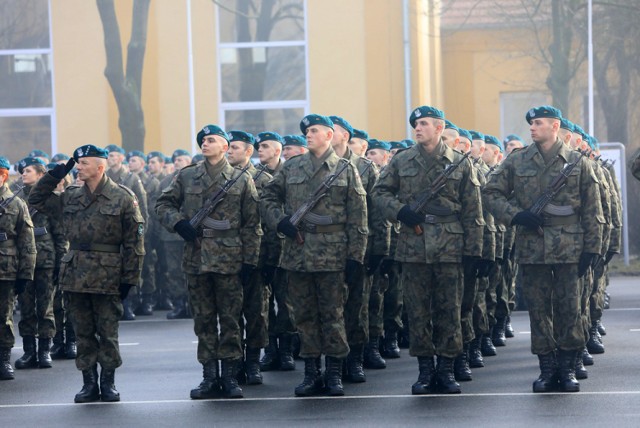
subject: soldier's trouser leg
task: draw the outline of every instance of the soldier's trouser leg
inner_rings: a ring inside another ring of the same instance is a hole
[[[499,319],[507,317],[510,313],[509,304],[509,294],[508,285],[505,279],[506,272],[505,271],[505,262],[501,259],[496,262],[500,264],[500,273],[498,281],[498,285],[496,291],[497,303],[495,311],[495,318]]]
[[[382,336],[384,325],[384,314],[383,309],[384,295],[389,286],[389,279],[385,276],[381,275],[377,270],[373,277],[369,301],[369,337],[374,339]]]
[[[283,269],[278,268],[275,275],[273,287],[274,303],[275,320],[273,334],[278,336],[287,333],[296,333],[296,327],[294,314],[291,308],[290,296],[289,277],[289,272]],[[292,289],[298,286],[294,281]]]
[[[369,326],[369,300],[371,289],[371,276],[366,274],[366,267],[362,266],[359,270],[356,284],[348,286],[348,295],[344,310],[344,319],[347,337],[348,342],[350,346],[364,345],[368,340]]]
[[[146,233],[144,242],[145,254],[143,261],[142,271],[141,278],[142,276],[141,295],[152,295],[156,290],[156,276],[155,267],[158,261],[158,257],[155,249],[158,245],[158,242]]]
[[[208,273],[197,275],[187,275],[190,305],[193,311],[194,331],[198,338],[197,358],[200,363],[204,364],[212,360],[223,359],[238,359],[243,357],[240,333],[240,328],[238,322],[241,313],[243,300],[243,291],[239,275],[225,275],[213,273]],[[218,319],[220,328],[218,333]]]
[[[119,320],[122,316],[123,308],[119,295],[108,295],[70,292],[66,292],[68,299],[68,306],[76,336],[77,350],[76,367],[80,370],[88,370],[99,363],[103,369],[114,369],[121,366],[122,362],[119,350],[118,333]]]
[[[463,343],[468,343],[475,338],[474,324],[473,320],[474,308],[477,291],[477,279],[475,275],[465,275],[463,281],[463,293],[461,301],[461,328],[463,339]]]
[[[346,300],[347,287],[344,281],[344,272],[318,272],[310,273],[289,271],[289,280],[296,285],[289,290],[290,302],[292,306],[296,324],[301,340],[301,346],[300,357],[305,358],[317,358],[323,353],[327,356],[341,359],[346,357],[349,352],[344,325],[343,311]]]
[[[65,323],[66,319],[65,309],[63,301],[63,295],[59,285],[55,285],[53,296],[53,311],[55,327],[56,332],[60,333],[64,331],[65,327]]]
[[[398,263],[394,263],[389,276],[388,287],[383,297],[383,323],[385,334],[395,334],[403,329],[402,319],[403,305],[403,296]]]
[[[509,267],[509,277],[507,277],[507,283],[509,299],[509,308],[510,312],[514,311],[516,307],[516,280],[518,273],[519,268],[517,263],[513,259],[509,259],[508,263]]]
[[[477,290],[474,298],[473,319],[474,336],[478,336],[489,333],[489,328],[486,304],[487,301],[486,296],[486,292],[489,286],[489,279],[485,277],[477,279]]]
[[[604,295],[606,288],[606,266],[604,266],[600,272],[594,272],[593,286],[591,290],[589,301],[590,316],[591,322],[601,321],[604,308]]]
[[[12,348],[15,343],[15,339],[13,325],[14,291],[14,281],[0,281],[0,348]]]
[[[591,319],[590,314],[591,310],[590,299],[592,288],[592,278],[593,276],[590,268],[587,273],[583,278],[579,279],[580,299],[581,319],[585,344],[589,338],[589,330],[591,326]]]
[[[163,252],[167,257],[164,262],[166,269],[162,287],[158,283],[156,288],[163,293],[173,301],[180,299],[186,299],[188,295],[187,288],[187,280],[182,270],[181,263],[184,251],[184,243],[176,241],[163,241]]]
[[[581,289],[577,274],[578,264],[556,264],[554,265],[521,265],[523,293],[528,307],[531,329],[531,349],[534,354],[542,355],[554,352],[556,348],[567,351],[574,351],[581,350],[584,346],[584,334],[581,316]]]
[[[489,283],[485,294],[486,300],[486,308],[487,320],[490,331],[496,323],[496,311],[498,304],[498,288],[501,287],[501,263],[494,263],[489,275]]]
[[[247,348],[262,348],[266,346],[268,342],[268,335],[267,331],[268,317],[265,295],[269,291],[265,287],[263,282],[262,273],[259,269],[255,269],[248,284],[243,289],[243,299],[242,314],[246,321],[244,325],[245,335],[245,340]]]
[[[427,357],[437,355],[449,358],[454,358],[461,353],[463,348],[460,321],[461,301],[463,290],[462,268],[460,264],[450,263],[430,264],[402,263],[402,285],[409,318],[410,342],[410,356]]]
[[[21,336],[34,336],[38,335],[40,339],[46,339],[53,338],[56,332],[55,321],[53,311],[53,295],[54,291],[53,278],[53,268],[46,269],[36,269],[34,273],[34,280],[30,282],[23,293],[18,297],[21,305],[21,320],[19,323],[19,331]],[[28,311],[23,312],[23,302]],[[24,320],[24,324],[22,318],[25,314],[27,315]]]

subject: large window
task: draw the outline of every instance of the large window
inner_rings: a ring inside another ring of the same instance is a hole
[[[54,107],[52,85],[52,56],[50,30],[50,0],[0,0],[0,89],[0,155],[8,157],[11,162],[17,162],[30,151],[37,148],[49,153],[55,150],[54,129]]]
[[[219,0],[217,9],[218,23],[218,53],[221,124],[226,130],[239,129],[256,134],[263,131],[274,131],[284,134],[299,133],[299,121],[308,111],[307,53],[305,0]]]

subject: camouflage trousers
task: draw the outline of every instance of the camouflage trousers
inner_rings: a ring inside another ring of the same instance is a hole
[[[515,308],[515,284],[514,269],[517,269],[517,265],[510,259],[502,260],[500,261],[502,269],[501,272],[502,273],[501,277],[502,287],[499,296],[499,301],[496,316],[500,317],[509,315]]]
[[[524,264],[519,266],[522,271],[522,286],[524,297],[528,307],[531,330],[531,353],[540,355],[550,353],[557,349],[572,351],[581,350],[585,345],[581,309],[582,288],[578,276],[578,264],[572,264],[536,265]]]
[[[347,287],[344,281],[344,272],[299,272],[289,271],[289,297],[301,342],[300,357],[305,358],[315,358],[324,354],[330,357],[345,358],[350,351],[347,342],[343,312],[347,297]]]
[[[155,249],[158,247],[159,241],[155,239],[147,234],[144,241],[145,253],[143,263],[141,276],[142,282],[140,288],[141,295],[152,295],[156,290],[156,266],[158,262],[158,256]]]
[[[198,338],[197,357],[201,364],[220,359],[238,359],[243,357],[239,322],[243,304],[243,291],[239,275],[229,275],[213,273],[206,273],[197,275],[187,274],[189,299],[193,314],[194,324],[194,332]]]
[[[14,295],[14,281],[0,281],[0,348],[10,348],[14,346],[15,342],[15,338],[13,326],[13,312],[15,296]]]
[[[604,300],[606,288],[606,279],[608,268],[606,265],[594,272],[594,276],[593,285],[590,296],[590,317],[592,322],[598,321],[602,319],[604,307]]]
[[[589,330],[591,326],[591,296],[594,282],[592,269],[588,269],[588,270],[584,277],[579,280],[580,297],[581,317],[585,345],[589,338]]]
[[[287,271],[277,267],[273,282],[270,287],[270,292],[265,294],[265,299],[268,299],[268,308],[269,314],[268,331],[270,336],[278,336],[287,333],[296,333],[295,323],[289,300],[289,275]]]
[[[489,330],[491,330],[496,323],[496,313],[498,305],[501,303],[499,297],[502,293],[502,267],[500,262],[496,262],[491,269],[489,275],[489,284],[486,293],[486,301],[487,319]]]
[[[245,345],[249,348],[265,348],[268,342],[268,325],[269,319],[268,315],[269,289],[264,284],[262,273],[259,269],[255,269],[251,277],[249,284],[243,287],[243,296],[242,315],[239,320],[241,329],[241,337],[244,336]]]
[[[365,266],[361,266],[358,271],[356,284],[348,286],[348,294],[346,303],[344,309],[344,318],[347,340],[350,346],[367,344],[369,332],[369,303],[372,277],[366,273],[367,270]]]
[[[56,333],[59,333],[65,331],[68,337],[73,334],[73,328],[67,308],[68,304],[66,301],[66,295],[56,283],[53,300],[53,311],[55,323]]]
[[[56,331],[55,320],[53,310],[53,297],[54,293],[53,274],[53,268],[47,269],[35,269],[34,274],[34,280],[26,284],[25,291],[18,296],[18,300],[20,305],[20,320],[18,324],[18,328],[20,336],[39,336],[39,338],[54,338]]]
[[[474,321],[473,317],[477,291],[478,291],[478,279],[475,274],[475,272],[464,272],[463,285],[463,292],[461,302],[461,328],[463,340],[463,343],[468,343],[475,338]]]
[[[383,301],[383,324],[385,334],[395,334],[403,329],[402,315],[403,313],[403,296],[400,270],[401,272],[401,266],[399,262],[394,262],[388,275],[389,280],[388,287],[384,294]]]
[[[407,309],[409,323],[410,343],[410,356],[430,356],[437,355],[450,358],[454,358],[462,352],[463,348],[460,317],[463,288],[462,264],[450,263],[429,264],[403,263],[401,277],[404,299]]]
[[[176,241],[161,241],[161,249],[158,253],[158,265],[161,276],[156,284],[157,291],[166,295],[172,300],[187,298],[187,280],[183,272],[181,264],[184,252],[184,242]]]
[[[474,298],[473,317],[473,322],[474,336],[478,336],[489,333],[489,323],[487,313],[487,293],[489,289],[490,282],[488,277],[483,277],[481,278],[477,278],[477,290]]]
[[[382,336],[384,331],[384,296],[389,287],[389,279],[387,276],[380,274],[379,270],[376,270],[372,279],[372,286],[370,291],[369,304],[369,312],[368,316],[369,320],[369,331],[368,333],[370,338],[377,338]]]
[[[119,321],[123,313],[123,307],[119,295],[110,295],[68,292],[64,291],[67,298],[68,308],[76,335],[77,349],[76,367],[80,370],[86,370],[99,363],[104,369],[114,369],[121,366],[122,362],[119,349],[118,335]]]

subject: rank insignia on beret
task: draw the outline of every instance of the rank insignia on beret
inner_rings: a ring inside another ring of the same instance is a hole
[[[414,112],[414,116],[419,117],[421,116],[421,112],[420,109],[416,109]]]

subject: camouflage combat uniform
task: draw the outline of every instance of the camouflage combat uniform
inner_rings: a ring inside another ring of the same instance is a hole
[[[159,244],[158,239],[158,230],[160,226],[154,211],[155,203],[160,194],[160,183],[156,178],[144,171],[140,171],[137,175],[146,193],[146,205],[148,210],[147,225],[145,233],[145,257],[143,263],[141,291],[143,302],[151,296],[156,290],[156,276],[155,267],[158,261],[156,250]],[[141,198],[137,195],[139,200]]]

